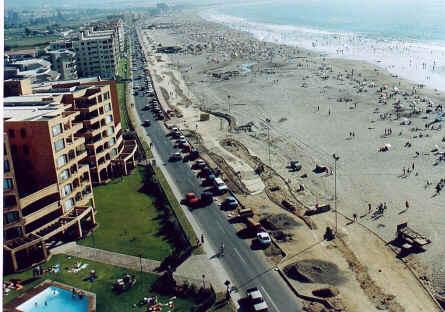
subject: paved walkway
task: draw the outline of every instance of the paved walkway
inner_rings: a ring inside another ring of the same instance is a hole
[[[156,273],[155,270],[160,266],[161,262],[159,261],[127,255],[95,248],[79,245],[73,242],[51,249],[51,253],[56,254],[64,254],[89,260],[126,268],[137,271],[141,271],[141,264],[143,272]]]

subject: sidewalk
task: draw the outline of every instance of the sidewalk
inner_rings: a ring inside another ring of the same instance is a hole
[[[113,265],[137,271],[140,271],[142,266],[142,272],[157,273],[155,270],[160,266],[161,262],[159,261],[127,255],[90,247],[79,245],[74,242],[71,242],[52,249],[51,254],[64,254],[102,263]]]

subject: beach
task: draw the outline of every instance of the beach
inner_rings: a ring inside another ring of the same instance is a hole
[[[445,133],[443,126],[444,93],[397,77],[388,71],[366,62],[335,58],[301,48],[257,40],[252,35],[201,18],[193,13],[162,17],[149,22],[164,26],[143,30],[154,46],[180,46],[181,52],[168,54],[168,58],[158,58],[171,72],[172,89],[180,92],[165,92],[165,97],[184,113],[184,119],[195,122],[197,112],[187,113],[191,109],[223,113],[231,116],[235,121],[229,130],[226,124],[206,130],[220,143],[229,138],[240,143],[285,179],[297,198],[307,207],[325,204],[334,205],[334,177],[336,181],[338,211],[346,217],[365,226],[387,242],[393,240],[397,225],[404,222],[433,241],[424,252],[409,256],[409,260],[430,279],[436,291],[443,295],[445,288],[445,272],[442,259],[445,255],[445,196],[441,188],[445,183]],[[288,165],[291,160],[298,160],[303,168],[296,172],[289,170]],[[314,172],[315,166],[326,167],[328,171]],[[333,153],[338,157],[335,173]],[[340,226],[348,231],[346,224]]]

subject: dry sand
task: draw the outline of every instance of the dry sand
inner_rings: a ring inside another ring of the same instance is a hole
[[[332,204],[333,194],[333,175],[316,175],[312,171],[316,164],[332,166],[332,153],[340,155],[337,167],[338,208],[341,212],[350,217],[355,213],[359,216],[359,222],[369,227],[387,241],[393,239],[396,224],[406,221],[414,228],[430,237],[433,242],[425,253],[419,254],[414,258],[432,268],[436,290],[444,291],[443,267],[445,223],[445,194],[435,195],[434,187],[445,175],[445,161],[439,161],[433,148],[445,149],[444,137],[445,133],[440,122],[424,127],[433,121],[438,105],[445,103],[445,95],[396,78],[384,71],[366,63],[326,58],[302,49],[259,42],[245,34],[190,16],[185,17],[165,18],[157,21],[175,21],[176,25],[163,29],[145,30],[146,34],[158,44],[189,47],[182,53],[168,55],[172,62],[164,65],[171,69],[171,76],[179,70],[183,77],[170,76],[178,94],[178,86],[185,83],[188,88],[179,88],[181,95],[165,92],[165,96],[184,108],[193,103],[214,111],[229,113],[235,118],[237,126],[253,122],[252,132],[231,132],[230,136],[241,142],[252,152],[268,163],[266,124],[270,127],[271,147],[271,166],[295,187],[303,183],[306,190],[296,195],[308,205],[328,202]],[[367,213],[369,203],[374,211],[379,203],[385,203],[389,207],[378,219]],[[304,168],[298,173],[290,173],[285,165],[292,159],[299,159]],[[222,131],[215,133],[215,139],[223,139],[227,134],[224,126]],[[385,144],[391,144],[389,152],[377,152]],[[355,231],[343,222],[341,226],[346,232]],[[410,120],[411,125],[401,125],[404,116]],[[401,104],[399,117],[395,109],[397,101]],[[387,128],[392,130],[392,134],[384,135]],[[405,209],[405,201],[409,202],[409,208]],[[406,147],[408,141],[412,146]],[[308,175],[301,179],[303,173]]]

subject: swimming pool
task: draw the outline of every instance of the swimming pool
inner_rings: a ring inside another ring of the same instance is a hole
[[[88,299],[85,295],[81,300],[78,296],[73,297],[71,291],[67,290],[54,286],[50,286],[45,289],[33,297],[23,303],[17,307],[18,310],[24,312],[58,312],[62,311],[67,312],[88,312]]]

